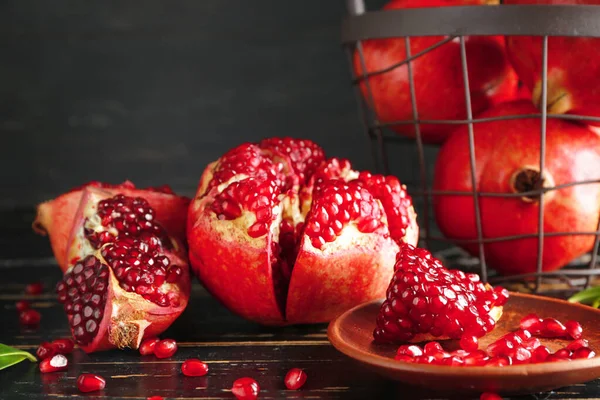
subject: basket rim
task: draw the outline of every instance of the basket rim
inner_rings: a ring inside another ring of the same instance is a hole
[[[341,26],[341,38],[343,44],[352,44],[361,40],[419,36],[507,35],[522,36],[558,36],[581,37],[600,37],[600,5],[506,5],[439,7],[370,11],[357,15],[350,15],[343,18]]]

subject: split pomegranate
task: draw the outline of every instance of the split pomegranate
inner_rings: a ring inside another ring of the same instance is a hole
[[[76,343],[86,352],[128,347],[137,349],[144,338],[158,336],[184,311],[188,301],[190,288],[188,268],[185,252],[182,244],[168,234],[154,217],[156,213],[146,200],[108,192],[94,187],[84,189],[70,238],[68,259],[78,260],[68,269],[56,288],[59,301],[63,304]]]
[[[406,189],[396,178],[354,171],[347,160],[326,159],[322,149],[312,141],[288,138],[270,138],[257,144],[245,143],[231,150],[206,168],[201,178],[197,194],[190,207],[188,225],[191,267],[208,290],[232,311],[250,320],[269,325],[326,322],[352,306],[383,296],[393,270],[394,257],[402,241],[416,244],[418,237],[416,215]]]
[[[231,390],[238,400],[255,400],[258,396],[260,389],[258,382],[251,378],[247,377],[243,377],[236,380],[234,382]]]
[[[147,338],[142,341],[139,347],[139,351],[141,355],[147,355],[154,354],[154,351],[155,345],[161,340],[157,338]]]
[[[373,75],[360,82],[360,90],[367,104],[372,105],[380,122],[391,123],[413,120],[410,84],[407,65],[398,65],[407,59],[405,37],[371,39],[362,41],[362,52],[364,64],[358,49],[354,52],[353,63],[355,74],[360,78],[365,70]],[[411,63],[418,116],[422,120],[445,120],[466,119],[467,115],[462,72],[461,47],[459,40],[452,40],[415,58]],[[490,106],[517,97],[517,77],[507,58],[503,36],[467,36],[465,42],[472,113],[477,114]],[[498,4],[499,0],[395,0],[387,3],[382,9],[386,10],[427,7],[438,7],[471,5]],[[457,125],[446,124],[420,124],[421,136],[426,143],[442,143]],[[410,37],[410,54],[414,56],[443,41],[444,36]],[[399,134],[412,137],[416,135],[413,125],[404,123],[391,126]],[[451,101],[440,101],[440,99],[451,99]]]
[[[154,355],[158,358],[162,359],[164,358],[168,358],[174,355],[178,349],[176,341],[172,339],[163,339],[156,343],[154,347]]]
[[[16,302],[15,307],[17,310],[17,311],[21,312],[26,310],[30,308],[30,304],[29,302],[25,300],[21,300],[21,301]]]
[[[305,383],[307,379],[307,375],[302,369],[296,368],[291,368],[287,373],[284,380],[285,386],[290,390],[297,390],[301,388]]]
[[[38,295],[42,293],[43,293],[44,287],[42,283],[38,282],[34,283],[33,283],[26,285],[25,290],[26,293],[32,295]]]
[[[41,320],[41,314],[37,311],[32,309],[28,309],[26,310],[21,312],[19,316],[19,320],[22,325],[28,327],[34,327],[38,326]]]
[[[168,234],[182,243],[185,243],[185,223],[189,202],[188,198],[175,195],[171,189],[167,186],[157,188],[137,189],[129,180],[117,185],[98,182],[91,182],[53,199],[40,204],[37,208],[37,215],[33,225],[34,230],[38,233],[49,236],[54,255],[59,265],[64,272],[80,258],[70,259],[67,254],[70,236],[76,223],[76,215],[83,198],[84,190],[91,188],[99,189],[112,196],[120,194],[133,198],[141,198],[145,199],[153,211],[152,217],[154,221],[158,221]],[[111,234],[117,234],[121,222],[113,221],[109,230]],[[127,220],[122,220],[123,225],[129,225]]]
[[[88,373],[84,373],[79,376],[77,380],[77,385],[79,390],[84,393],[98,391],[104,389],[106,384],[104,378],[98,375]]]
[[[208,372],[208,365],[200,360],[198,359],[187,359],[182,365],[181,369],[182,373],[186,376],[192,377],[205,376]]]
[[[469,147],[469,130],[467,126],[460,126],[443,145],[437,157],[433,188],[437,191],[449,191],[497,193],[507,194],[522,193],[520,197],[503,197],[481,196],[479,200],[483,237],[488,239],[524,235],[532,235],[525,238],[484,243],[485,258],[488,265],[503,274],[533,273],[537,270],[538,250],[539,196],[528,192],[575,182],[600,180],[600,136],[586,126],[557,119],[548,119],[546,129],[545,170],[539,172],[540,118],[524,118],[478,123],[473,126],[475,135],[476,187],[472,188]],[[560,268],[579,256],[592,250],[595,235],[556,235],[560,232],[596,232],[600,205],[600,183],[566,186],[545,193],[543,227],[544,234],[542,269],[548,271]],[[435,217],[441,230],[447,237],[458,240],[477,240],[477,233],[473,196],[463,195],[439,194],[434,196]],[[537,113],[535,107],[528,101],[521,100],[498,105],[481,114],[480,118],[488,118]],[[479,255],[477,244],[459,242],[458,244],[473,255]]]
[[[68,360],[63,354],[57,354],[50,357],[42,360],[39,365],[40,372],[45,373],[57,372],[66,370],[68,365]]]
[[[406,244],[402,244],[394,267],[395,271],[388,288],[386,298],[381,307],[373,335],[376,342],[419,342],[431,337],[448,337],[454,339],[460,339],[471,348],[477,345],[476,338],[481,337],[492,330],[502,314],[502,307],[507,300],[503,291],[491,287],[480,282],[478,275],[444,268],[439,260],[433,257],[429,251]]]

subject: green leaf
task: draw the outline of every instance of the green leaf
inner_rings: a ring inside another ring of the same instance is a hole
[[[28,352],[17,349],[0,343],[0,370],[7,368],[20,362],[26,359],[28,359],[33,362],[37,362],[37,359],[33,355]]]
[[[596,300],[600,298],[600,286],[586,289],[577,293],[568,299],[569,302],[578,302],[586,304],[593,304]]]

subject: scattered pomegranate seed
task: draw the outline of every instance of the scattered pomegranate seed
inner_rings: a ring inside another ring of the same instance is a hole
[[[152,397],[148,397],[147,400],[163,400],[165,399],[161,396],[150,396]]]
[[[442,353],[445,351],[444,350],[440,343],[433,341],[432,342],[428,342],[424,347],[424,354],[427,355],[433,355],[437,353]]]
[[[589,344],[588,340],[584,339],[577,339],[569,344],[566,348],[567,349],[574,352],[580,348],[589,346]]]
[[[51,343],[47,342],[42,342],[39,346],[36,352],[37,357],[41,360],[43,360],[51,357],[57,353],[56,349],[55,349]]]
[[[21,301],[16,302],[15,308],[16,306],[17,311],[21,312],[26,310],[30,308],[30,302],[29,302],[25,300],[21,300]]]
[[[93,374],[88,373],[84,373],[79,376],[77,380],[77,386],[80,391],[85,393],[89,392],[98,391],[104,389],[106,384],[105,380],[101,376]]]
[[[52,342],[51,345],[56,352],[56,353],[61,354],[69,354],[73,351],[74,347],[74,343],[71,339],[65,338],[61,339],[57,339]]]
[[[583,329],[580,323],[576,321],[570,320],[565,323],[566,330],[570,337],[576,340],[581,338],[583,333]]]
[[[160,340],[160,339],[154,337],[152,338],[144,339],[140,345],[139,350],[140,354],[143,355],[147,355],[154,354],[154,350],[155,346]]]
[[[253,379],[248,377],[244,377],[238,379],[234,382],[231,390],[238,400],[255,400],[258,396],[260,389],[259,384]]]
[[[172,339],[164,339],[156,343],[154,347],[154,355],[158,358],[167,358],[173,356],[176,352],[178,348],[176,341]]]
[[[486,366],[496,366],[501,367],[505,366],[512,365],[513,362],[511,357],[508,357],[501,356],[497,357],[493,357],[488,360],[486,364]]]
[[[520,328],[523,330],[527,330],[533,333],[533,332],[537,332],[539,329],[539,325],[541,322],[541,320],[537,314],[533,313],[527,315],[521,319],[520,324]]]
[[[592,358],[596,356],[596,354],[594,351],[587,347],[582,347],[574,351],[571,357],[573,359],[587,359]]]
[[[470,352],[476,351],[478,348],[478,339],[476,336],[470,335],[463,335],[460,340],[460,347],[464,350]]]
[[[545,362],[548,357],[551,353],[549,349],[545,346],[538,346],[533,352],[532,356],[532,360],[534,363]]]
[[[285,377],[284,382],[286,387],[290,390],[297,390],[301,388],[305,383],[307,379],[307,374],[301,369],[297,368],[293,368],[288,371]]]
[[[21,324],[25,326],[31,327],[39,325],[41,318],[41,314],[37,311],[32,309],[28,309],[20,313],[19,318]]]
[[[39,365],[40,372],[44,373],[57,372],[66,370],[68,365],[68,360],[64,355],[60,354],[56,354],[50,358],[43,359]]]
[[[186,376],[194,377],[203,376],[207,374],[209,368],[207,364],[198,359],[188,359],[182,364],[181,369],[182,373]]]
[[[37,283],[33,283],[26,285],[25,290],[26,293],[32,295],[38,295],[42,293],[44,289],[43,284],[39,282],[35,282]]]
[[[423,355],[423,351],[419,346],[415,345],[403,345],[399,347],[397,352],[397,356],[406,355],[412,357],[422,356]]]
[[[502,397],[495,393],[487,392],[486,393],[482,393],[480,397],[480,400],[502,400]]]
[[[553,318],[544,318],[540,324],[540,331],[538,334],[539,336],[549,338],[558,338],[568,336],[566,328],[561,322]]]

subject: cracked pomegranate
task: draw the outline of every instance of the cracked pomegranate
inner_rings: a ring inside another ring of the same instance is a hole
[[[84,393],[98,391],[104,389],[106,384],[104,378],[98,375],[87,373],[85,373],[80,375],[77,379],[77,385],[79,390]]]
[[[66,370],[68,366],[68,360],[63,354],[57,354],[50,357],[42,360],[39,365],[40,372],[45,373],[57,372]]]
[[[291,368],[287,373],[284,380],[285,386],[290,390],[297,390],[301,388],[305,383],[307,379],[307,375],[302,369],[296,368]]]
[[[454,339],[459,339],[470,347],[475,347],[477,343],[476,339],[491,331],[502,314],[502,307],[508,299],[508,293],[500,287],[494,289],[480,282],[478,275],[444,268],[439,260],[433,257],[429,251],[406,244],[402,244],[394,268],[395,272],[388,287],[386,299],[382,305],[377,318],[377,325],[374,331],[374,339],[378,342],[404,342],[408,341],[419,342],[431,337],[448,337]]]
[[[238,379],[234,382],[231,390],[232,392],[238,400],[255,400],[258,396],[260,389],[258,382],[251,378],[247,377],[243,377]]]
[[[182,364],[181,369],[182,373],[186,376],[192,377],[205,376],[208,372],[208,365],[200,360],[198,359],[188,359]]]
[[[396,178],[355,171],[347,160],[326,159],[323,150],[312,141],[289,138],[269,138],[256,144],[246,143],[232,149],[204,170],[196,196],[190,207],[188,219],[188,234],[190,262],[194,271],[209,291],[231,310],[248,319],[267,325],[325,322],[353,306],[382,296],[393,271],[394,258],[401,242],[416,243],[418,236],[416,216],[406,189]]]
[[[50,241],[54,255],[59,265],[64,272],[78,260],[76,254],[74,260],[67,255],[69,241],[76,219],[76,215],[86,189],[94,188],[99,189],[112,196],[120,194],[133,198],[141,198],[145,199],[153,211],[152,216],[154,221],[158,221],[167,233],[182,243],[185,243],[185,223],[189,202],[188,198],[175,195],[171,189],[167,186],[156,188],[137,189],[131,182],[127,181],[117,185],[108,184],[94,181],[74,189],[52,200],[47,201],[38,205],[36,218],[33,224],[34,230],[38,233],[49,236]],[[90,238],[94,239],[96,235],[104,237],[109,234],[117,234],[121,225],[129,227],[129,222],[126,214],[123,218],[117,217],[114,222],[109,214],[103,221],[111,226],[107,233],[103,235],[97,224],[94,228],[94,232],[90,232]]]
[[[62,280],[57,286],[58,299],[64,306],[75,342],[86,352],[128,347],[137,349],[144,338],[154,337],[164,331],[184,310],[188,301],[190,285],[184,246],[174,238],[170,237],[162,227],[161,221],[154,218],[156,214],[147,201],[141,198],[133,198],[120,194],[114,195],[101,189],[90,187],[84,189],[69,241],[68,259],[77,260],[66,272]]]

